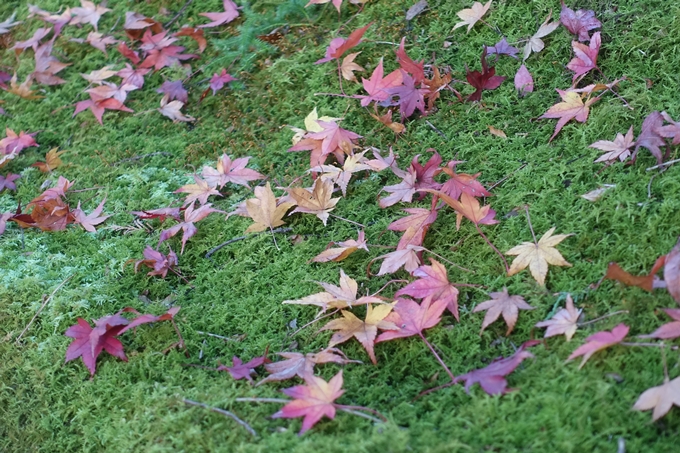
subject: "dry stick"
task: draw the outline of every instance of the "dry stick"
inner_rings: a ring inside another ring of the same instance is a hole
[[[226,241],[219,245],[215,247],[206,253],[205,258],[210,258],[210,256],[222,248],[229,244],[243,240],[249,237],[249,235],[243,235]],[[284,233],[292,231],[292,228],[277,228],[270,231],[273,233]],[[257,235],[263,232],[259,232],[254,234]]]
[[[475,224],[475,226],[478,232],[489,246],[501,257],[505,267],[506,273],[509,272],[509,268],[506,260],[503,255],[489,240],[484,234],[477,224]]]
[[[426,124],[430,127],[437,133],[445,139],[448,140],[445,134],[442,132],[437,128],[430,122],[427,120],[425,120]]]
[[[620,310],[594,319],[586,322],[580,323],[576,323],[579,327],[597,322],[603,319],[619,314],[626,314],[630,312],[627,310]]]
[[[337,313],[337,312],[341,310],[339,308],[334,311],[325,315],[318,317],[304,325],[297,330],[288,336],[290,337],[294,336],[307,327],[312,324],[329,317]]]
[[[445,370],[451,379],[452,381],[456,378],[448,367],[443,361],[429,341],[425,338],[421,331],[420,333],[419,331],[419,335],[421,338],[425,343]]]
[[[202,407],[209,410],[231,418],[246,429],[252,436],[257,437],[256,431],[247,423],[241,419],[233,413],[229,411],[214,407],[209,406],[203,403],[198,402],[186,399],[183,399],[183,402],[188,405],[197,406]]]
[[[656,169],[661,168],[680,162],[680,159],[676,159],[674,160],[668,161],[661,164],[646,168],[646,171],[650,171]]]
[[[661,350],[663,366],[664,370],[664,382],[667,383],[669,382],[669,378],[667,364],[666,356],[665,352],[665,348],[662,348]]]
[[[637,343],[633,342],[621,342],[620,345],[626,346],[630,346],[651,347],[656,347],[665,348],[665,344],[663,343],[649,343],[641,342]]]
[[[334,214],[329,213],[330,216],[338,219],[358,226],[364,228],[366,228],[366,226],[357,222],[338,216]]]
[[[193,1],[194,0],[187,0],[186,2],[174,17],[168,22],[164,25],[164,28],[167,29],[178,19],[179,19],[186,9]]]
[[[249,402],[276,403],[284,403],[284,404],[289,402],[292,400],[277,398],[266,398],[246,397],[239,397],[234,399],[237,402]]]
[[[28,324],[16,339],[17,343],[30,327],[37,317],[53,297],[60,288],[72,278],[74,274],[72,274],[59,284],[53,291],[48,298],[45,299],[40,307]]]
[[[373,297],[377,295],[378,294],[389,285],[393,283],[409,283],[409,281],[408,280],[398,279],[396,280],[391,280],[389,281],[384,285],[379,290],[372,294],[371,295],[370,297]]]
[[[447,383],[422,392],[415,397],[413,401],[414,401],[428,394],[442,389],[447,388],[453,385],[455,385],[458,383],[453,381]]]

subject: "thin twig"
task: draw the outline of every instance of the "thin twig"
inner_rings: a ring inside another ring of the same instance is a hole
[[[187,348],[182,335],[174,320],[174,317],[170,319],[174,329],[178,337],[179,341],[179,347],[185,350],[186,352]]]
[[[430,127],[437,133],[445,139],[448,140],[447,136],[430,122],[427,120],[425,120],[426,124]]]
[[[45,299],[38,310],[30,321],[24,329],[15,340],[17,344],[22,337],[30,327],[37,317],[53,297],[60,288],[72,278],[76,274],[72,274],[59,284],[53,291],[48,298]]]
[[[371,416],[360,411],[347,408],[340,407],[340,405],[336,405],[336,409],[337,408],[353,415],[368,419],[376,423],[383,423],[384,421],[378,418],[374,417]]]
[[[193,1],[194,0],[187,0],[185,3],[175,16],[168,22],[164,25],[164,28],[167,29],[178,19],[179,19],[186,9]]]
[[[630,312],[627,310],[620,310],[594,319],[586,322],[576,324],[579,326],[579,327],[597,322],[603,319],[619,314],[626,314]]]
[[[527,161],[518,168],[505,177],[498,181],[488,188],[489,191],[493,190],[496,187],[511,177],[518,171],[522,169],[528,165]]]
[[[206,253],[205,258],[210,258],[211,255],[218,251],[222,248],[230,244],[247,238],[252,235],[243,235],[226,241],[210,250]],[[271,233],[284,233],[292,231],[292,228],[278,228],[271,230]],[[263,232],[259,232],[254,234],[255,235],[261,234]]]
[[[294,336],[304,329],[310,325],[319,321],[319,320],[327,318],[337,313],[337,312],[341,310],[339,309],[334,310],[334,311],[319,317],[318,317],[304,325],[288,336],[290,337]]]
[[[275,398],[266,398],[246,397],[235,398],[236,403],[237,402],[241,402],[276,403],[288,403],[292,400],[285,399]]]
[[[489,246],[490,246],[501,259],[504,264],[506,273],[509,272],[509,268],[506,260],[502,253],[492,244],[484,234],[477,224],[475,224],[475,226],[478,232]]]
[[[406,283],[410,282],[408,280],[398,279],[396,280],[390,280],[377,291],[369,296],[370,297],[374,297],[378,294],[389,285],[393,283]]]
[[[186,278],[177,271],[171,267],[170,266],[169,270],[179,277],[192,288],[195,288]]]
[[[456,378],[448,367],[443,361],[439,355],[431,344],[424,336],[421,331],[420,333],[419,331],[419,335],[421,338],[425,343],[445,370],[451,379],[452,381]]]
[[[123,159],[115,163],[114,164],[114,165],[118,165],[125,162],[128,162],[140,160],[149,157],[155,156],[157,155],[170,156],[173,154],[169,152],[160,151],[158,152],[150,153],[142,155],[134,156],[130,158]]]
[[[340,216],[329,213],[330,216],[349,223],[356,225],[365,229],[366,227],[366,226],[357,222],[344,218]]]
[[[436,387],[427,390],[422,392],[417,396],[414,399],[414,401],[428,394],[457,384],[457,382],[452,381]]]
[[[227,337],[219,335],[212,333],[200,331],[196,331],[198,334],[219,338],[225,341],[240,341],[240,340]]]
[[[664,382],[668,384],[669,380],[668,370],[666,357],[665,348],[661,348],[661,352],[663,365],[664,371]]]
[[[653,347],[657,347],[664,348],[666,344],[662,343],[658,343],[632,342],[621,342],[620,345],[626,346]]]
[[[680,159],[676,159],[674,160],[668,161],[661,164],[646,168],[646,171],[650,171],[656,169],[665,167],[680,162]]]
[[[187,399],[183,399],[183,402],[188,405],[197,406],[202,407],[209,410],[231,418],[246,429],[252,436],[257,437],[256,431],[247,423],[231,412],[226,410],[206,405],[206,404]]]
[[[346,405],[335,404],[335,407],[338,409],[359,415],[359,414],[353,411],[364,411],[369,412],[375,415],[381,419],[373,419],[379,422],[386,422],[389,420],[385,416],[378,411],[371,408],[366,407],[362,406]],[[367,414],[362,414],[359,416],[364,416]]]
[[[533,240],[535,245],[538,246],[538,244],[534,231],[531,221],[529,213],[528,205],[525,205],[525,210],[528,223],[532,236]]]
[[[473,273],[474,274],[475,272],[466,268],[463,267],[453,262],[434,252],[428,249],[425,249],[427,252],[454,266],[464,271]]]

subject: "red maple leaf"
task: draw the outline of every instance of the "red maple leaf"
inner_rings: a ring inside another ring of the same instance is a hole
[[[415,298],[422,299],[430,297],[434,300],[442,300],[446,302],[446,307],[459,321],[458,304],[458,291],[456,287],[449,282],[446,268],[440,263],[430,257],[431,266],[423,265],[416,269],[413,273],[414,276],[419,278],[398,291],[394,296],[409,295]]]
[[[178,262],[178,258],[174,251],[171,249],[167,256],[156,250],[147,245],[143,252],[144,259],[134,261],[134,269],[136,273],[140,265],[145,265],[153,270],[147,273],[148,276],[160,276],[165,279],[168,271],[177,266]]]
[[[525,358],[532,358],[535,356],[524,349],[534,346],[541,342],[533,339],[521,345],[515,353],[510,357],[498,359],[486,367],[472,371],[456,377],[454,383],[465,381],[465,391],[469,393],[469,388],[477,382],[487,394],[492,395],[504,394],[515,389],[507,389],[507,381],[505,377],[514,371],[521,363]]]
[[[336,412],[336,406],[333,402],[345,392],[342,389],[343,381],[342,370],[327,382],[321,378],[311,375],[304,375],[306,385],[300,385],[290,388],[282,390],[283,393],[295,399],[288,403],[279,411],[272,415],[272,418],[291,418],[304,417],[301,429],[299,433],[300,435],[312,428],[324,415],[333,420]]]
[[[493,90],[499,87],[506,77],[495,75],[495,67],[489,68],[486,60],[487,48],[485,45],[481,58],[482,72],[476,71],[467,71],[466,76],[468,83],[477,90],[468,97],[468,101],[481,101],[482,93],[483,90]]]
[[[373,72],[369,79],[362,78],[363,86],[369,96],[361,95],[356,95],[356,99],[361,99],[361,106],[366,106],[373,102],[382,102],[389,101],[391,95],[387,90],[391,88],[395,88],[402,85],[403,78],[403,74],[401,70],[396,70],[384,77],[383,59],[381,59],[378,65]]]
[[[573,81],[580,77],[581,77],[591,70],[597,67],[597,59],[601,43],[600,32],[596,32],[592,37],[588,46],[573,40],[572,45],[576,57],[567,64],[567,68],[574,72]]]
[[[227,371],[235,380],[246,379],[252,384],[253,382],[251,375],[255,373],[254,369],[272,361],[267,358],[267,350],[264,355],[259,357],[256,357],[244,364],[241,359],[235,356],[232,359],[233,366],[229,367],[230,366],[220,365],[217,369],[217,371]]]
[[[93,377],[96,370],[96,360],[100,353],[104,350],[110,354],[127,362],[122,343],[114,337],[120,334],[122,329],[130,322],[119,314],[104,317],[94,322],[96,327],[92,328],[88,322],[82,318],[78,318],[77,324],[69,327],[65,333],[66,336],[74,338],[74,340],[69,346],[66,353],[66,362],[82,357],[83,362]]]
[[[197,233],[197,227],[193,224],[203,219],[213,212],[222,212],[222,211],[212,208],[212,204],[208,203],[201,206],[197,209],[194,209],[195,204],[192,203],[184,212],[184,221],[175,225],[167,230],[163,230],[160,235],[158,246],[163,242],[177,234],[181,229],[183,232],[181,253],[182,254],[187,240]]]
[[[325,57],[315,62],[315,64],[324,63],[339,58],[348,50],[354,47],[360,43],[363,36],[366,31],[373,23],[369,23],[369,24],[352,32],[347,39],[339,37],[331,40],[330,45],[327,47]]]
[[[479,173],[472,175],[465,173],[457,173],[454,167],[462,161],[450,161],[446,167],[441,170],[450,177],[442,186],[440,190],[448,195],[452,198],[458,200],[463,192],[474,197],[486,197],[493,196],[493,194],[486,190],[483,186],[477,179],[481,173]]]
[[[413,78],[414,83],[418,84],[425,82],[425,76],[423,67],[424,65],[424,61],[416,62],[411,59],[406,53],[405,48],[405,37],[403,37],[399,48],[396,52],[398,65],[400,65],[401,69],[409,73]]]

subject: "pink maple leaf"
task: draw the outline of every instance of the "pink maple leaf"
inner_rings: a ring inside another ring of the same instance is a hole
[[[362,136],[348,130],[342,129],[336,122],[318,121],[316,122],[324,129],[320,132],[310,133],[307,136],[312,139],[322,140],[321,150],[322,154],[327,155],[339,149],[348,154],[354,146],[353,141],[362,137]]]
[[[205,166],[202,171],[202,175],[206,182],[212,187],[217,187],[222,188],[225,184],[230,183],[241,185],[249,187],[248,182],[266,178],[264,175],[254,170],[246,168],[251,156],[239,158],[233,160],[225,153],[218,159],[217,166],[217,170],[211,167]]]
[[[596,352],[610,347],[623,341],[623,340],[629,331],[629,327],[622,323],[613,328],[611,332],[605,331],[598,332],[586,338],[586,343],[575,350],[567,359],[567,362],[579,356],[583,356],[583,359],[578,369],[582,368],[589,358]]]
[[[574,72],[573,81],[589,72],[591,70],[597,67],[597,59],[601,43],[600,32],[596,32],[592,37],[588,46],[585,45],[576,41],[572,41],[572,46],[576,57],[567,64],[567,68]]]
[[[75,222],[81,225],[86,231],[91,232],[96,232],[95,226],[104,222],[111,215],[100,216],[104,205],[106,201],[105,197],[93,212],[87,215],[80,209],[80,202],[78,202],[77,208],[73,212],[75,218]]]
[[[181,254],[183,251],[186,243],[197,231],[197,227],[193,224],[203,219],[213,212],[223,212],[213,208],[211,204],[207,203],[195,209],[195,203],[188,206],[184,212],[184,221],[175,225],[167,230],[163,230],[160,235],[158,246],[163,242],[177,234],[181,229],[183,232]]]
[[[199,15],[206,17],[213,22],[198,26],[198,28],[210,28],[218,26],[227,23],[231,22],[239,16],[238,6],[231,0],[223,0],[224,12],[219,12],[199,13]]]
[[[403,72],[400,70],[396,70],[384,77],[383,59],[381,59],[378,65],[373,72],[369,79],[362,78],[362,84],[369,96],[361,95],[354,96],[361,100],[361,106],[365,107],[372,102],[384,102],[389,100],[391,96],[388,90],[402,85],[403,77]]]

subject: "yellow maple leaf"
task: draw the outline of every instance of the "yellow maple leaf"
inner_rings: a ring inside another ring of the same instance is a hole
[[[509,277],[523,270],[528,266],[532,275],[540,285],[544,285],[548,269],[549,264],[560,266],[572,266],[562,256],[555,246],[573,234],[552,235],[555,230],[555,226],[544,234],[537,243],[531,242],[525,242],[505,252],[508,255],[518,255],[513,261],[508,272]]]
[[[289,202],[280,203],[277,207],[277,200],[268,181],[265,187],[258,186],[254,190],[256,198],[252,199],[246,200],[246,210],[249,216],[255,222],[246,229],[245,233],[258,232],[264,231],[269,228],[270,230],[286,223],[281,219],[284,215],[293,204]]]
[[[333,210],[340,198],[331,198],[334,186],[334,183],[329,179],[324,180],[317,178],[311,192],[304,188],[294,188],[290,190],[290,196],[294,199],[297,206],[291,213],[299,212],[316,214],[317,217],[322,220],[325,226],[329,216],[329,212]]]

